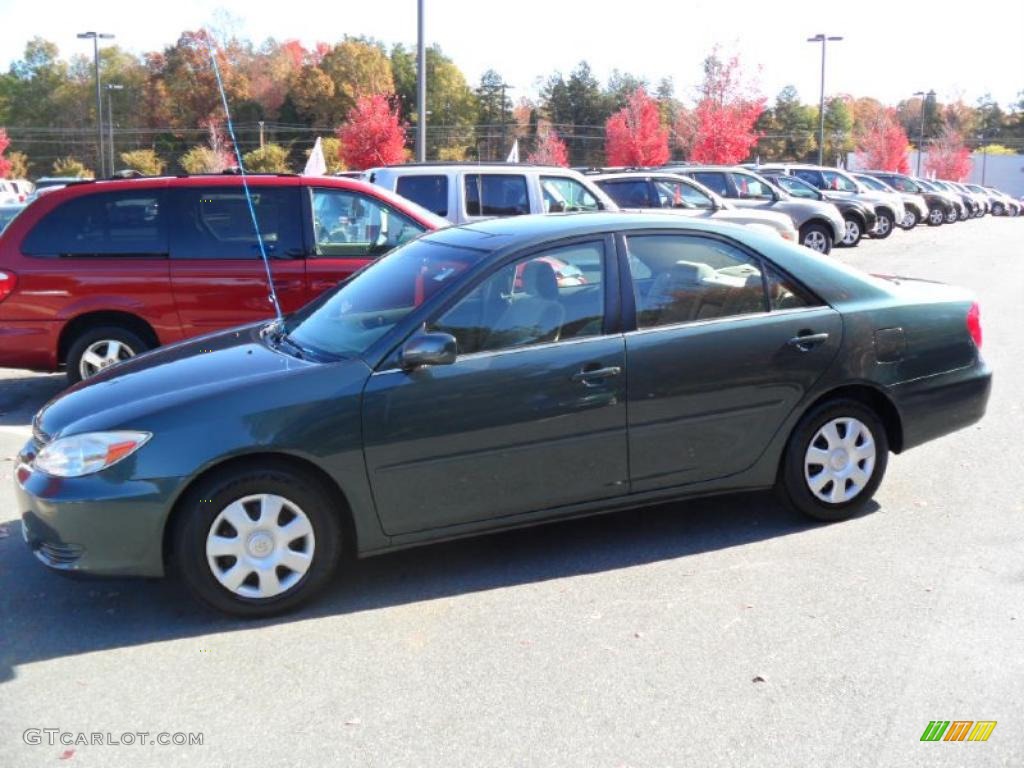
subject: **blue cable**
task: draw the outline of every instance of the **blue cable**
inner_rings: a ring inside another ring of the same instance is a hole
[[[226,117],[229,135],[233,145],[247,203],[256,235],[261,256],[265,267],[269,289],[269,298],[275,310],[276,316],[279,324],[283,324],[283,316],[277,296],[272,273],[247,180],[240,150],[236,139],[232,120],[218,64],[216,60],[215,50],[212,39],[208,37],[208,48]]]

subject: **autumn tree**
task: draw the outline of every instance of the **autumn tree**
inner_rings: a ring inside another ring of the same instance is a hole
[[[605,126],[606,140],[605,150],[606,162],[611,165],[640,166],[655,166],[664,164],[669,159],[668,130],[662,125],[658,103],[647,94],[641,86],[628,97],[626,105],[608,119]]]
[[[10,143],[10,141],[5,130],[0,127],[0,178],[12,178],[11,172],[12,170],[12,163],[4,154]]]
[[[736,56],[724,61],[716,49],[704,61],[704,79],[700,89],[701,95],[695,111],[696,137],[691,156],[697,162],[732,164],[737,163],[748,157],[758,138],[755,125],[764,107],[764,100],[747,81]]]
[[[527,162],[537,164],[567,167],[569,163],[568,158],[568,151],[564,142],[559,138],[557,132],[547,124],[539,135],[537,146],[527,157]]]
[[[334,123],[348,114],[361,97],[376,94],[391,94],[395,92],[395,85],[390,61],[382,45],[366,38],[346,37],[325,53],[319,63],[318,68],[330,78],[334,87],[333,96],[328,103],[331,115],[330,123]]]
[[[8,154],[7,158],[10,164],[9,173],[9,178],[18,179],[25,179],[29,178],[29,159],[26,154],[22,152],[15,151]]]
[[[907,153],[909,141],[896,115],[895,110],[890,108],[876,113],[869,124],[861,126],[857,148],[862,157],[861,162],[867,168],[905,173],[909,172]]]
[[[937,138],[929,145],[925,163],[925,170],[929,173],[940,179],[960,182],[969,175],[972,167],[969,149],[965,146],[963,135],[948,125]]]
[[[208,173],[219,173],[235,165],[236,161],[235,155],[229,149],[220,129],[219,123],[212,120],[205,125],[208,132],[208,141],[206,145],[198,145],[191,148],[179,159],[179,163],[186,173],[194,175]]]
[[[124,168],[137,171],[146,176],[158,176],[162,174],[166,165],[152,149],[140,149],[120,153],[120,158]]]
[[[405,148],[405,127],[400,121],[397,109],[393,108],[383,93],[360,97],[349,113],[347,122],[338,130],[337,136],[341,143],[341,159],[350,169],[361,170],[375,166],[402,163],[408,154]]]
[[[91,170],[87,168],[83,162],[71,156],[59,158],[52,164],[52,171],[54,176],[62,177],[93,178],[94,174]]]
[[[288,160],[288,149],[274,143],[268,143],[264,146],[243,154],[243,163],[245,170],[257,173],[292,173]]]
[[[341,159],[341,144],[339,139],[335,137],[321,137],[321,150],[324,157],[327,175],[331,175],[348,169]],[[302,154],[308,160],[313,148],[311,148]]]

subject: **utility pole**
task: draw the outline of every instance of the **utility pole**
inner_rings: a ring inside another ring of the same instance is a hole
[[[418,102],[417,109],[418,114],[416,148],[416,162],[425,162],[426,156],[426,62],[424,24],[424,6],[425,0],[418,0],[418,29],[417,52],[418,69],[417,76],[417,98]]]
[[[813,37],[807,38],[808,42],[821,42],[821,70],[820,91],[819,114],[819,135],[818,158],[818,166],[823,165],[824,149],[824,111],[825,103],[824,99],[825,89],[826,46],[828,41],[839,41],[843,40],[843,36],[828,36],[823,33],[819,33]]]
[[[262,150],[264,147],[264,120],[258,121],[259,135],[259,145]]]
[[[924,148],[924,136],[926,108],[929,99],[936,96],[934,89],[927,92],[919,91],[912,95],[921,97],[920,124],[917,161],[916,164],[916,176],[920,177],[921,173],[921,165]]]
[[[113,91],[123,90],[123,85],[109,83],[104,86],[107,92],[107,113],[108,117],[107,122],[109,142],[110,175],[112,176],[116,169],[115,163],[114,128],[112,113],[112,101]]]
[[[101,177],[107,174],[104,157],[102,114],[102,98],[98,51],[98,43],[100,39],[114,39],[114,34],[90,32],[76,34],[78,39],[91,39],[94,44],[94,62],[96,105],[97,137],[97,172]]]

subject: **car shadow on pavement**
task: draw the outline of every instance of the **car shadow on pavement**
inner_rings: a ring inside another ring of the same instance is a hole
[[[621,512],[417,548],[344,564],[334,582],[306,609],[277,618],[249,622],[228,618],[197,605],[176,581],[108,580],[71,580],[45,570],[22,544],[15,521],[7,524],[8,536],[0,539],[0,662],[0,684],[12,678],[18,666],[49,659],[115,648],[360,612],[494,589],[607,571],[680,558],[803,532],[818,526],[779,504],[770,493],[725,496]],[[874,503],[867,514],[879,508]]]
[[[48,401],[68,386],[66,375],[61,374],[39,374],[0,379],[0,426],[21,427],[30,426],[35,413]]]

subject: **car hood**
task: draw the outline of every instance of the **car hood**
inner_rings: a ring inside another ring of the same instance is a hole
[[[36,437],[46,440],[63,435],[105,429],[130,428],[139,417],[159,411],[180,409],[199,399],[209,398],[246,384],[271,380],[296,370],[318,365],[272,349],[260,336],[260,324],[237,328],[164,347],[117,365],[65,391],[46,404],[37,415],[33,425]]]

